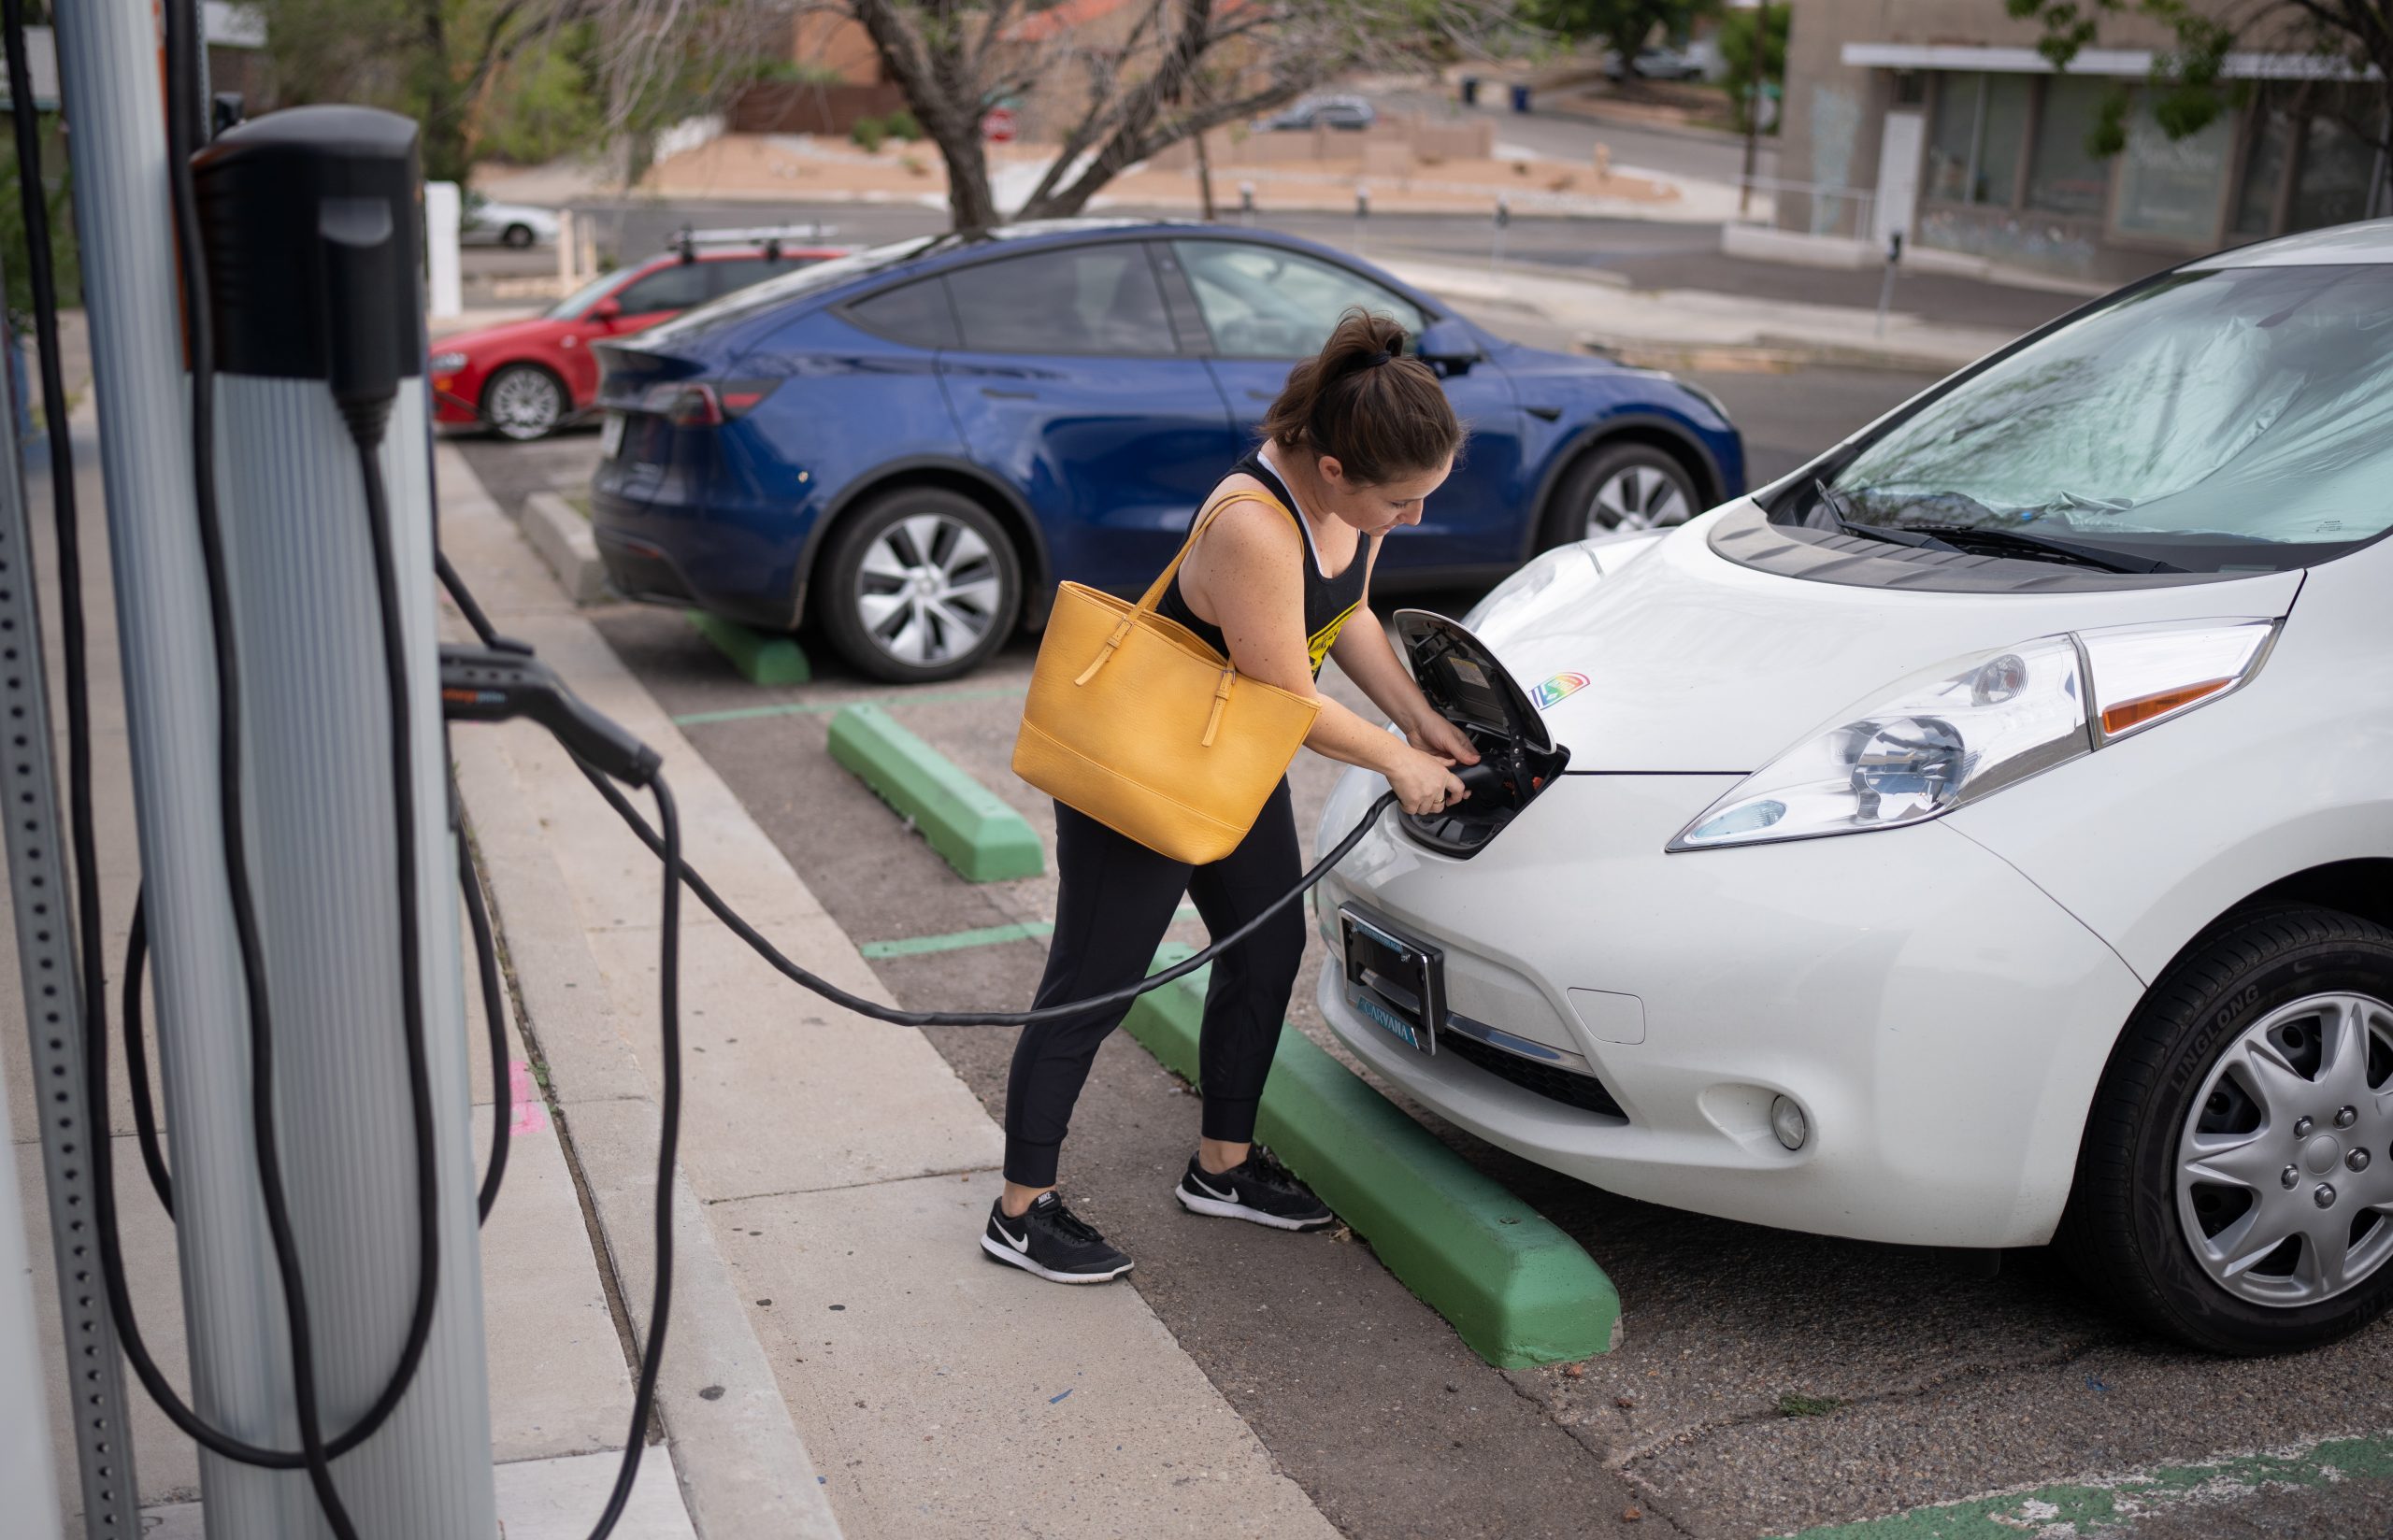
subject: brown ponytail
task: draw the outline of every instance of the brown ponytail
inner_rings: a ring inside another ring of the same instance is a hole
[[[1272,443],[1292,449],[1301,446],[1339,460],[1347,477],[1363,485],[1378,485],[1438,468],[1461,447],[1466,435],[1434,372],[1417,357],[1402,356],[1406,334],[1395,319],[1358,308],[1346,310],[1317,357],[1296,365],[1261,427]]]

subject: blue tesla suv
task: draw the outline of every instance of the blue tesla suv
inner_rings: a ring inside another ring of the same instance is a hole
[[[1039,626],[1060,578],[1134,593],[1169,559],[1203,495],[1244,451],[1294,363],[1315,352],[1342,311],[1356,305],[1397,317],[1440,377],[1472,438],[1422,524],[1392,533],[1374,577],[1379,591],[1494,579],[1541,548],[1597,533],[1675,522],[1745,490],[1742,441],[1713,397],[1668,375],[1506,343],[1391,277],[1336,250],[1270,232],[1198,224],[1078,221],[927,237],[871,250],[754,285],[630,339],[602,345],[606,421],[592,501],[595,540],[617,588],[638,598],[696,606],[758,627],[787,630],[807,620],[867,675],[905,682],[949,678],[975,667],[1023,625]]]

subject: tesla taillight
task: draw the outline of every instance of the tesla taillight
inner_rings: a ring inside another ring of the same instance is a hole
[[[652,386],[642,398],[642,409],[661,415],[675,427],[718,426],[744,416],[767,396],[780,382],[776,379],[744,379],[722,381],[672,381]]]

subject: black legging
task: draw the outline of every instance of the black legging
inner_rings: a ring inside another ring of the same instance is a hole
[[[1184,891],[1192,897],[1211,934],[1224,935],[1290,890],[1303,871],[1288,786],[1282,780],[1239,847],[1220,862],[1197,867],[1176,862],[1059,803],[1057,808],[1058,912],[1048,962],[1034,1004],[1041,1006],[1107,992],[1144,977]],[[1295,903],[1211,964],[1199,1051],[1203,1136],[1228,1142],[1248,1142],[1305,947],[1304,906]],[[1005,1176],[1024,1186],[1052,1187],[1069,1118],[1098,1047],[1126,1014],[1126,1006],[1027,1026],[1016,1044],[1007,1093]]]

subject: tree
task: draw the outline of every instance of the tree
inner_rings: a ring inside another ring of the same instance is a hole
[[[1646,45],[1657,28],[1671,40],[1684,40],[1695,20],[1720,9],[1721,0],[1526,0],[1521,7],[1522,20],[1572,41],[1599,40],[1618,52],[1625,62]]]
[[[2146,83],[2154,122],[2172,140],[2187,137],[2250,97],[2250,82],[2228,76],[2228,54],[2241,50],[2309,56],[2329,76],[2342,76],[2347,89],[2318,93],[2311,107],[2385,156],[2393,153],[2393,0],[2232,0],[2198,8],[2192,0],[2005,0],[2010,15],[2040,21],[2043,33],[2037,48],[2056,70],[2066,70],[2080,51],[2099,40],[2105,21],[2134,15],[2158,21],[2168,28],[2175,46],[2156,50]],[[2091,154],[2107,157],[2124,149],[2131,95],[2124,85],[2112,91],[2086,144]]]
[[[422,154],[427,178],[463,181],[494,140],[534,152],[604,136],[638,135],[704,107],[749,72],[762,49],[786,36],[786,11],[761,0],[253,0],[265,21],[272,95],[277,106],[335,100],[379,106],[414,117],[422,123]]]
[[[1727,80],[1736,86],[1738,121],[1750,129],[1757,110],[1761,81],[1784,83],[1792,7],[1775,0],[1766,0],[1762,7],[1736,9],[1723,19],[1719,32],[1719,45]],[[1761,49],[1757,61],[1755,55],[1757,38]]]
[[[1037,11],[1019,0],[822,0],[858,21],[948,168],[951,216],[956,228],[986,228],[1003,218],[993,194],[981,125],[989,109],[1042,83],[1052,92],[1063,80],[1074,109],[1056,153],[1014,218],[1069,217],[1123,170],[1185,138],[1267,111],[1351,69],[1398,69],[1449,57],[1512,20],[1503,0],[1124,0],[1118,7],[1082,6]]]

